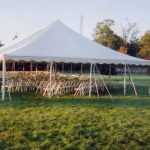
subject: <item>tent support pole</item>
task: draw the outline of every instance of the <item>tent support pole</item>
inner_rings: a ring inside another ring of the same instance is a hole
[[[6,69],[6,62],[4,57],[3,56],[3,61],[2,74],[2,101],[6,100],[5,99],[5,83]]]
[[[51,71],[49,70],[50,68],[50,63],[48,61],[47,66],[47,72]]]
[[[52,96],[51,90],[52,84],[52,70],[53,62],[51,62],[50,65],[50,76],[49,83],[50,81],[49,86],[49,95],[48,95],[50,99]]]
[[[109,81],[111,77],[111,63],[109,66]]]
[[[108,85],[110,85],[111,73],[111,63],[109,66],[109,81]]]
[[[23,67],[22,71],[24,72],[25,71],[24,67],[24,63],[23,62]]]
[[[72,62],[71,64],[71,75],[72,73]]]
[[[126,63],[124,66],[124,97],[126,94]]]
[[[16,71],[16,62],[14,62],[14,71]]]
[[[81,76],[82,74],[83,70],[82,72],[83,66],[83,64],[81,64]]]
[[[104,81],[103,78],[100,73],[96,64],[95,64],[97,71],[98,72],[101,79],[105,88],[107,91],[112,101],[113,99],[113,98],[111,94],[110,93],[109,88],[108,90],[107,86]]]
[[[15,60],[12,65],[12,71],[15,71]]]
[[[54,66],[55,70],[55,74],[57,71],[57,64],[55,62],[55,68]]]
[[[95,85],[97,93],[97,97],[99,97],[99,92],[98,88],[97,83],[95,72],[95,65],[94,63],[93,69],[95,82]]]
[[[91,97],[91,96],[92,86],[91,88],[92,84],[92,68],[93,64],[91,62],[90,67],[90,79],[89,92],[89,97]]]
[[[62,72],[64,75],[64,63],[62,63]]]
[[[33,65],[31,61],[30,70],[33,71]]]
[[[135,85],[133,79],[131,75],[131,71],[130,70],[129,65],[127,65],[129,74],[130,79],[134,90],[135,95],[137,96],[137,93]]]
[[[37,74],[38,68],[38,64],[36,64],[36,76]]]
[[[128,83],[129,87],[128,88],[130,92],[130,85],[132,84],[131,81],[131,76],[130,75],[128,66],[127,65],[128,71],[129,79]]]

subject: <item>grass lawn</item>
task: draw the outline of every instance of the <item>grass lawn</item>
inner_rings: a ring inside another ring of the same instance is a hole
[[[108,96],[101,96],[99,99],[94,97],[90,100],[88,97],[80,98],[65,97],[60,99],[49,99],[33,93],[12,94],[12,100],[11,104],[8,100],[4,101],[5,102],[0,101],[0,150],[7,149],[19,149],[17,150],[26,149],[87,149],[91,150],[98,149],[106,149],[110,150],[123,149],[150,149],[150,96],[146,96],[145,92],[140,92],[144,94],[138,97],[132,96],[122,96],[121,95],[114,96],[114,101],[110,100]],[[141,76],[141,81],[135,82],[139,84],[144,82],[147,83]],[[137,90],[142,91],[141,88]]]

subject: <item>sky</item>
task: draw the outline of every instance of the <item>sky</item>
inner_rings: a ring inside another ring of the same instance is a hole
[[[150,0],[0,0],[0,40],[2,43],[6,43],[12,40],[16,33],[20,37],[27,35],[51,23],[56,20],[59,20],[77,32],[81,31],[80,30],[80,17],[84,15],[83,24],[83,30],[82,32],[83,36],[87,37],[91,39],[93,38],[92,34],[97,22],[103,21],[105,19],[112,19],[115,21],[115,25],[113,28],[114,31],[121,36],[122,34],[122,26],[127,26],[127,19],[132,23],[137,22],[137,27],[139,31],[139,36],[144,35],[145,31],[150,30]]]

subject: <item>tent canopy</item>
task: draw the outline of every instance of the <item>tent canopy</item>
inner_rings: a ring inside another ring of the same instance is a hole
[[[1,59],[19,61],[23,60],[26,61],[35,61],[39,62],[41,61],[52,62],[50,61],[59,62],[63,62],[70,63],[68,62],[79,63],[92,63],[105,64],[103,63],[110,64],[122,64],[145,65],[150,65],[150,61],[137,58],[120,53],[99,44],[86,38],[75,32],[66,26],[61,22],[59,21],[55,21],[50,25],[44,28],[21,40],[17,40],[12,43],[12,44],[4,46],[0,49],[0,55]]]

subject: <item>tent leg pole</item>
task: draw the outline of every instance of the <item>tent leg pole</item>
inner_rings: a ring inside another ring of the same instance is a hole
[[[33,65],[31,61],[31,63],[30,70],[33,71]]]
[[[71,64],[71,75],[72,73],[72,62]]]
[[[113,98],[111,94],[110,93],[109,88],[108,90],[107,86],[104,81],[103,78],[100,73],[96,64],[95,64],[97,71],[98,72],[101,79],[105,88],[107,91],[112,101],[113,99]]]
[[[81,74],[82,76],[82,72],[83,64],[81,64]]]
[[[95,85],[97,92],[97,97],[99,97],[99,92],[98,88],[97,83],[95,72],[95,64],[94,64],[93,68],[94,66],[93,71],[94,69],[93,73],[94,72],[95,84]]]
[[[89,92],[89,97],[91,97],[91,91],[92,87],[91,89],[92,79],[92,68],[93,64],[91,62],[90,67],[90,79]]]
[[[129,73],[130,78],[134,91],[134,92],[137,97],[137,93],[135,85],[131,75],[131,72],[129,66],[127,65]]]
[[[10,71],[15,71],[15,62],[13,62],[12,66],[12,70]]]
[[[50,63],[48,63],[47,66],[47,71],[50,72]]]
[[[124,66],[124,97],[126,94],[126,63]]]
[[[37,76],[38,69],[38,65],[36,63],[36,74]]]
[[[46,70],[48,73],[48,62],[46,66]]]
[[[111,63],[109,66],[109,81],[111,77]]]
[[[111,63],[109,66],[109,81],[108,85],[110,85],[111,72]]]
[[[57,71],[57,64],[55,62],[55,74]]]
[[[12,71],[15,71],[15,61],[13,62]]]
[[[25,71],[24,67],[24,63],[23,66],[23,73]]]
[[[50,66],[50,77],[49,90],[49,95],[48,95],[50,99],[52,96],[51,90],[52,84],[52,67],[53,63],[51,61]]]
[[[62,63],[62,72],[64,75],[64,63]]]
[[[5,58],[3,58],[3,62],[2,73],[2,101],[6,100],[5,99],[5,81],[6,69],[6,65]]]

